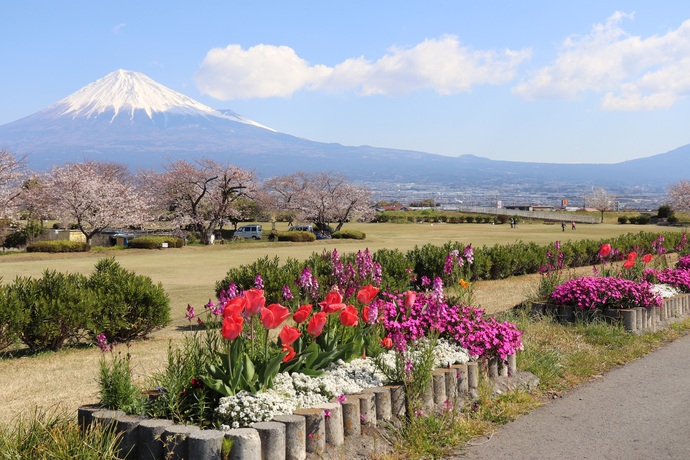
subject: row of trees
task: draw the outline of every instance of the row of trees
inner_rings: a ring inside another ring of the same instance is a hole
[[[260,212],[274,219],[280,214],[324,228],[335,224],[338,231],[345,222],[357,218],[369,218],[372,212],[371,193],[367,188],[349,183],[343,175],[332,173],[298,173],[272,178],[262,183],[252,171],[208,159],[171,161],[162,171],[147,170],[132,174],[125,165],[90,161],[56,166],[48,173],[40,174],[27,170],[26,161],[4,150],[0,152],[0,217],[7,220],[16,219],[21,212],[28,220],[53,219],[78,227],[89,242],[94,235],[108,227],[131,227],[140,228],[151,226],[195,231],[204,243],[210,243],[214,231],[228,222],[236,224]]]

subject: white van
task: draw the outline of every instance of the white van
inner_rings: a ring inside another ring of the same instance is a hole
[[[247,225],[238,228],[234,234],[235,237],[239,237],[247,239],[257,239],[257,240],[262,238],[262,229],[261,225]]]

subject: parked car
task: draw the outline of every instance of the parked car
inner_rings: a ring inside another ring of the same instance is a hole
[[[246,239],[255,239],[257,240],[262,238],[262,229],[261,225],[245,225],[247,226],[242,226],[237,229],[234,234],[235,237],[240,237]]]
[[[289,231],[299,231],[314,232],[313,226],[311,225],[296,225],[298,226],[293,226],[289,227]]]

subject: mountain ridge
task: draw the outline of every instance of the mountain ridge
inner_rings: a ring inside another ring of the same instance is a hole
[[[86,160],[123,162],[133,168],[160,168],[168,161],[206,157],[256,170],[263,178],[299,171],[338,171],[355,180],[380,181],[461,183],[466,180],[481,180],[489,188],[508,184],[559,182],[571,185],[621,187],[650,187],[662,190],[670,183],[685,177],[690,167],[690,144],[650,157],[613,164],[584,164],[540,163],[494,160],[470,154],[452,157],[418,151],[364,146],[347,146],[337,143],[321,143],[279,132],[227,109],[214,109],[170,89],[139,73],[120,69],[87,85],[45,109],[0,127],[0,146],[20,155],[27,154],[33,169],[44,170],[55,164]]]

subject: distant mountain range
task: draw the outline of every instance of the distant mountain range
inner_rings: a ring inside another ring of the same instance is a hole
[[[0,147],[21,155],[26,154],[33,169],[47,171],[52,165],[89,160],[121,162],[133,168],[160,168],[169,160],[205,157],[255,170],[263,178],[300,171],[339,171],[354,180],[370,181],[459,184],[469,180],[491,186],[510,184],[562,184],[664,190],[668,184],[690,176],[690,145],[651,157],[612,164],[570,164],[497,161],[471,155],[452,157],[416,151],[320,143],[278,132],[228,110],[216,110],[172,90],[139,73],[118,69],[41,111],[16,121],[0,126]],[[560,158],[556,150],[553,159]]]

